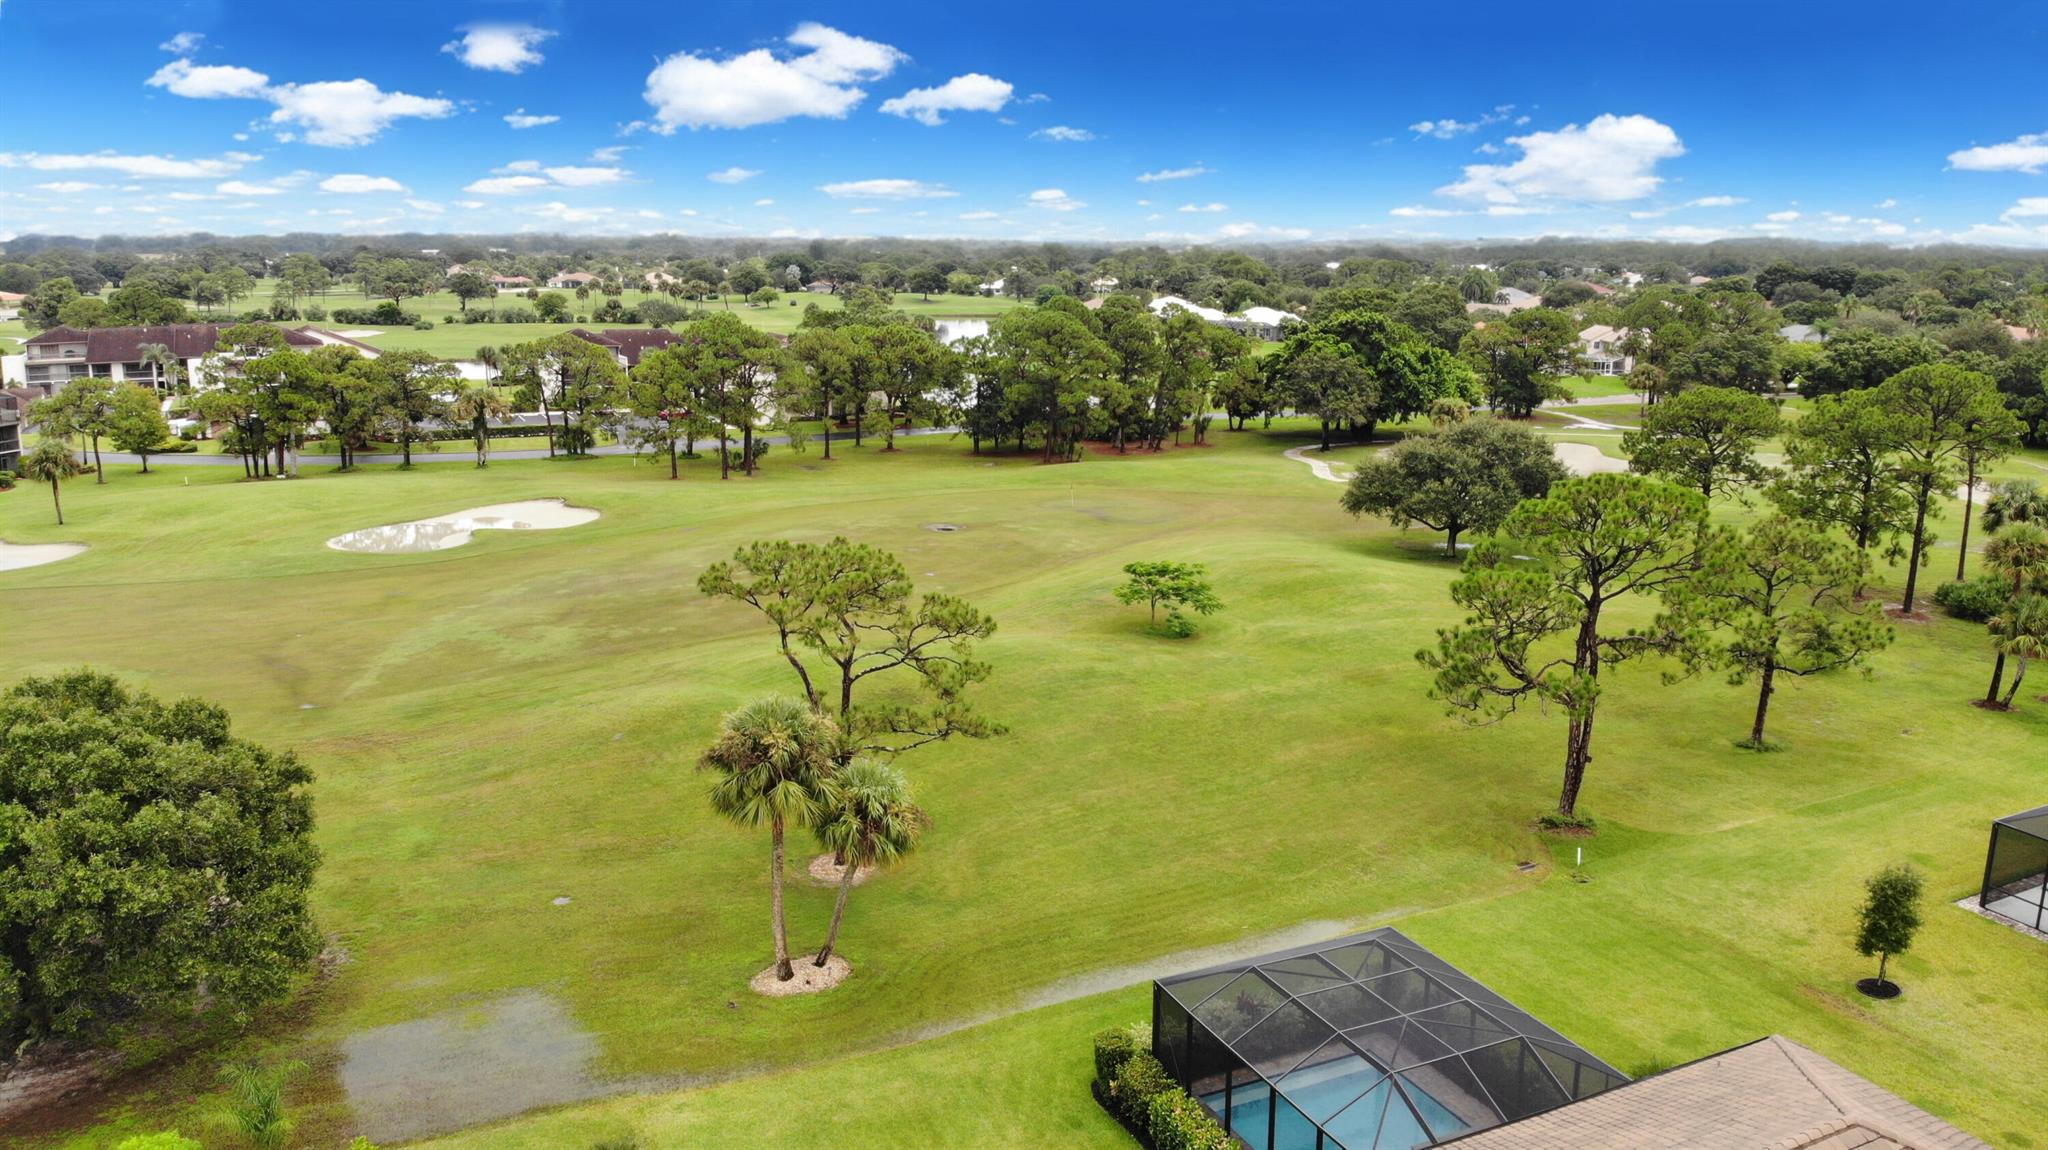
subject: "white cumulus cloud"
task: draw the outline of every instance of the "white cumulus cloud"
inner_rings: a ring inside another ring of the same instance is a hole
[[[466,27],[461,37],[442,46],[441,51],[456,55],[466,66],[474,69],[514,73],[542,62],[544,56],[536,50],[537,45],[557,35],[553,31],[522,24],[485,24]]]
[[[188,31],[181,31],[158,45],[159,50],[181,56],[189,55],[200,47],[205,38],[203,33]]]
[[[610,166],[553,166],[542,169],[546,175],[559,185],[571,187],[585,187],[622,182],[628,174],[624,169]]]
[[[978,210],[959,214],[958,219],[965,221],[985,221],[999,218],[999,213],[991,210]]]
[[[1202,204],[1190,203],[1180,206],[1177,210],[1186,213],[1220,213],[1228,210],[1228,205],[1220,202],[1211,202]]]
[[[476,195],[518,195],[552,186],[550,180],[542,177],[526,175],[482,178],[465,186],[463,191]]]
[[[1096,139],[1095,134],[1091,130],[1065,125],[1054,125],[1031,132],[1031,138],[1050,140],[1056,142],[1087,142]]]
[[[1507,145],[1520,149],[1523,156],[1512,164],[1477,164],[1465,166],[1462,180],[1438,189],[1439,195],[1509,204],[1525,198],[1609,202],[1636,199],[1653,194],[1663,181],[1655,172],[1656,163],[1685,153],[1678,136],[1672,128],[1647,116],[1603,114],[1584,124],[1508,138]]]
[[[707,173],[706,179],[712,182],[724,184],[738,184],[761,174],[760,170],[748,169],[737,165],[724,169]]]
[[[1192,178],[1209,173],[1211,169],[1198,165],[1167,169],[1143,173],[1136,177],[1137,181],[1143,183],[1151,183]]]
[[[523,130],[560,122],[560,116],[553,114],[530,114],[522,107],[503,117],[504,121],[515,130]]]
[[[322,180],[318,185],[321,191],[342,194],[363,194],[379,192],[403,192],[408,190],[394,178],[356,174],[338,174]]]
[[[820,186],[818,190],[833,198],[904,200],[953,197],[959,194],[942,185],[930,184],[914,179],[887,178],[832,183]]]
[[[401,92],[386,92],[367,79],[271,84],[267,74],[231,65],[195,65],[181,58],[161,67],[145,83],[189,99],[264,99],[275,106],[269,118],[280,140],[289,142],[302,134],[286,128],[302,128],[304,141],[317,146],[350,147],[371,142],[399,118],[441,119],[455,113],[455,103],[446,99],[415,96]]]
[[[278,106],[269,119],[275,124],[294,124],[305,128],[304,141],[318,146],[347,147],[369,143],[400,118],[440,119],[454,114],[455,105],[447,99],[422,97],[399,92],[385,92],[366,79],[343,80],[281,86],[270,91],[269,98]]]
[[[269,78],[265,73],[233,65],[193,65],[190,60],[181,58],[164,65],[145,82],[147,86],[162,88],[176,95],[196,99],[261,97],[268,88]]]
[[[1051,211],[1066,212],[1074,211],[1086,207],[1085,203],[1072,198],[1062,189],[1049,188],[1032,191],[1028,198],[1033,207]]]
[[[2011,141],[1997,144],[1971,147],[1951,153],[1946,159],[1953,169],[1968,171],[2013,171],[2037,175],[2048,162],[2048,133],[2022,135]]]
[[[981,73],[968,73],[951,79],[937,87],[913,89],[900,96],[884,101],[879,108],[881,112],[915,119],[928,126],[937,126],[945,122],[943,114],[950,111],[998,112],[1010,99],[1014,89],[1010,83]]]
[[[245,164],[257,158],[243,153],[227,153],[223,158],[182,160],[168,156],[123,154],[107,151],[87,154],[0,153],[0,167],[18,167],[41,171],[71,171],[98,170],[115,171],[134,178],[176,179],[187,178],[223,178],[241,170]]]
[[[685,51],[665,58],[648,74],[643,96],[656,113],[652,130],[666,135],[682,128],[744,128],[799,117],[842,118],[867,95],[854,83],[887,77],[907,56],[892,46],[849,35],[818,23],[803,23],[784,40],[786,46],[800,51],[782,56],[764,47],[719,60]]]

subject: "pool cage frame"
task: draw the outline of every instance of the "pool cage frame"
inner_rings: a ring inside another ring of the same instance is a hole
[[[1985,912],[2036,931],[2048,932],[2048,805],[1996,819],[1992,825],[1978,907]]]
[[[1391,927],[1167,977],[1154,982],[1152,1049],[1172,1077],[1251,1150],[1402,1150],[1435,1145],[1562,1106],[1627,1083],[1630,1079]]]

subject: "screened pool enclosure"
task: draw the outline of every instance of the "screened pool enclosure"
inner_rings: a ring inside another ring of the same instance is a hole
[[[1993,825],[1980,904],[1984,910],[2035,930],[2048,931],[2048,910],[2044,910],[2044,897],[2048,897],[2048,805],[1997,820]]]
[[[1390,927],[1167,978],[1154,984],[1153,1051],[1179,1083],[1206,1105],[1227,1128],[1255,1150],[1405,1150],[1429,1146],[1576,1101],[1629,1081],[1625,1076]]]

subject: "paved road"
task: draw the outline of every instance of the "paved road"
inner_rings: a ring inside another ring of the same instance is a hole
[[[168,454],[149,456],[149,466],[241,466],[243,460],[238,455]],[[416,464],[445,463],[474,463],[473,446],[466,441],[446,441],[439,452],[415,449],[412,460]],[[550,458],[546,449],[492,450],[490,458],[493,462]],[[396,465],[402,460],[398,453],[357,453],[355,458],[358,465]],[[341,456],[329,454],[301,454],[298,459],[301,467],[339,467]],[[600,456],[634,455],[634,449],[614,444],[593,448],[589,454]],[[101,458],[105,463],[140,464],[141,458],[131,453],[103,452]],[[899,437],[954,434],[951,428],[919,428],[896,432]],[[787,445],[787,436],[756,436],[757,443]],[[834,444],[852,442],[851,433],[834,433]],[[708,444],[715,449],[714,440],[698,440],[700,451]],[[822,446],[819,437],[810,439],[814,449]],[[869,435],[866,440],[879,441],[881,436]]]

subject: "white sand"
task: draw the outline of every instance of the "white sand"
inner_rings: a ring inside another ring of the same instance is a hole
[[[777,979],[774,965],[770,966],[754,976],[748,984],[758,994],[770,997],[787,997],[829,990],[844,981],[853,971],[845,957],[835,953],[828,958],[824,968],[815,966],[815,952],[792,955],[792,978],[787,981]]]
[[[0,571],[15,570],[43,565],[74,557],[85,552],[86,546],[82,544],[63,543],[24,545],[7,543],[0,540]]]
[[[1608,456],[1592,445],[1567,442],[1553,443],[1553,454],[1573,474],[1582,476],[1600,473],[1612,473],[1627,472],[1628,462]]]
[[[331,549],[376,554],[404,554],[448,549],[466,545],[478,530],[549,530],[578,526],[597,520],[601,515],[597,510],[570,506],[562,499],[540,499],[482,506],[432,518],[365,529],[338,536],[326,541]]]
[[[381,335],[382,331],[378,329],[353,329],[349,330],[338,331],[333,334],[349,339],[365,339]]]

